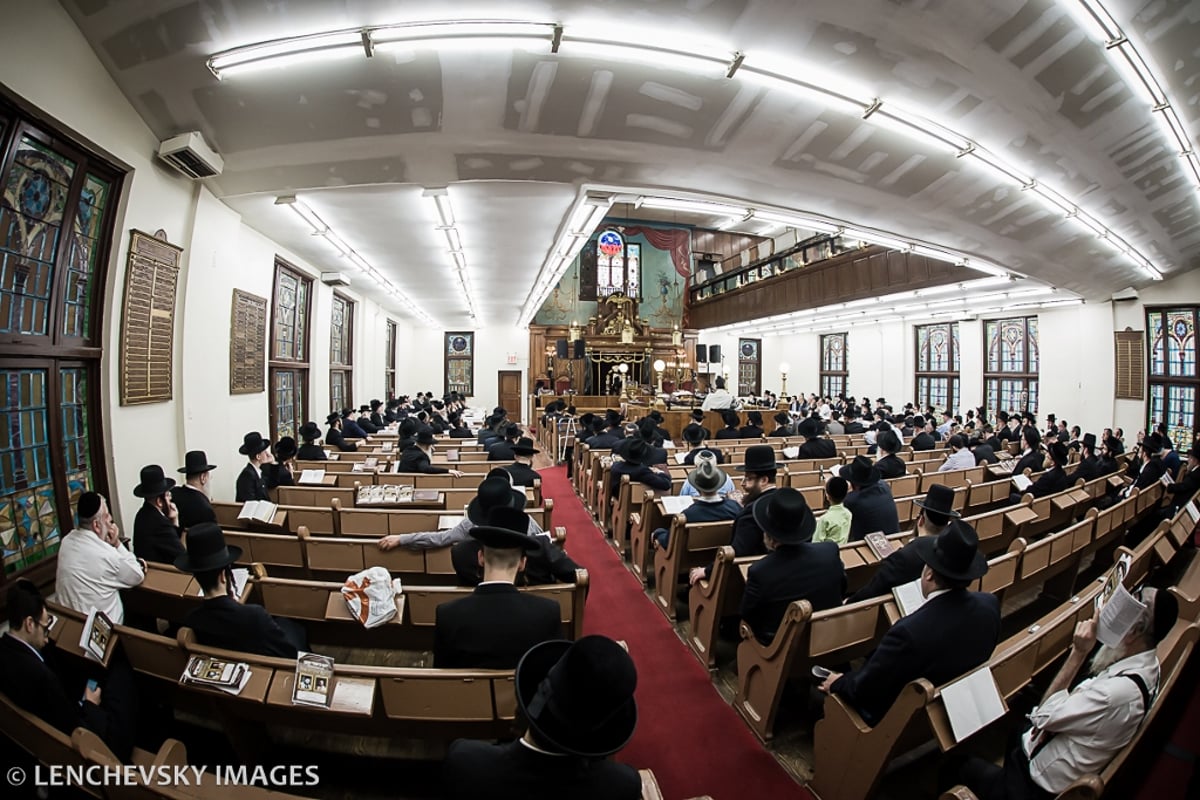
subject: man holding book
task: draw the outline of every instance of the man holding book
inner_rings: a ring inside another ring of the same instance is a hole
[[[176,569],[194,574],[204,594],[204,603],[185,617],[183,626],[192,629],[201,644],[235,651],[295,659],[299,650],[307,649],[306,636],[299,624],[289,620],[276,620],[262,606],[242,603],[231,595],[232,577],[231,567],[243,553],[240,547],[226,545],[221,527],[213,523],[201,523],[190,530],[187,537],[187,551],[175,560]]]
[[[58,600],[61,604],[85,614],[95,610],[103,613],[115,624],[124,624],[125,616],[120,590],[140,585],[144,578],[144,564],[120,541],[119,532],[104,497],[94,492],[85,492],[80,496],[77,506],[78,526],[65,536],[60,547],[57,565],[56,582]]]

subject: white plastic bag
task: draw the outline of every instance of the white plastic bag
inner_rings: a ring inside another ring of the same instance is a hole
[[[367,628],[374,628],[391,620],[397,613],[395,597],[400,588],[398,579],[394,583],[386,568],[379,566],[374,566],[349,577],[345,582],[341,591],[351,614]]]

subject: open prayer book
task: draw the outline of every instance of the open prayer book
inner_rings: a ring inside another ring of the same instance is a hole
[[[908,616],[924,605],[926,599],[921,590],[920,578],[893,588],[893,594],[902,616]]]
[[[1011,476],[1011,481],[1019,492],[1023,492],[1031,486],[1033,482],[1029,477],[1023,474],[1016,474]]]
[[[1147,607],[1125,589],[1123,582],[1132,562],[1131,557],[1127,554],[1121,557],[1106,577],[1104,587],[1095,600],[1097,639],[1103,644],[1113,647],[1117,647]]]
[[[1185,506],[1185,510],[1188,516],[1194,524],[1196,523],[1200,523],[1200,509],[1198,509],[1195,501],[1191,501]]]
[[[680,450],[675,452],[673,456],[677,464],[682,465],[685,463],[688,453],[684,451]]]
[[[233,695],[239,695],[252,675],[248,664],[241,662],[233,662],[198,655],[190,658],[180,679],[180,683],[201,685],[217,689]]]
[[[467,518],[465,516],[445,515],[441,515],[438,517],[437,528],[440,530],[446,530],[454,527]]]
[[[231,570],[232,578],[231,591],[233,597],[241,599],[249,578],[249,568],[236,568]],[[197,596],[204,596],[205,591],[201,588],[197,590]]]
[[[86,656],[97,661],[103,661],[107,652],[109,643],[113,630],[113,622],[101,611],[94,609],[88,615],[79,644]]]
[[[298,484],[321,484],[325,477],[326,471],[323,469],[303,469],[298,480]]]
[[[693,501],[693,496],[664,496],[660,498],[665,512],[670,515],[680,514],[692,505]]]
[[[268,523],[272,522],[278,509],[277,504],[264,500],[257,501],[246,501],[236,519],[248,519]]]
[[[332,685],[334,680],[334,658],[307,652],[299,652],[297,659],[293,696],[293,704],[304,704],[328,707],[330,703]]]
[[[942,687],[940,691],[955,740],[959,743],[1006,713],[1006,706],[999,692],[990,668],[985,665],[959,679]]]
[[[799,446],[790,446],[783,448],[783,452],[782,450],[785,459],[796,459],[799,455]]]

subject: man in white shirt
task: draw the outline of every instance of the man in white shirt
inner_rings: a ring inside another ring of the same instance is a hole
[[[724,378],[718,377],[715,381],[715,389],[707,395],[702,405],[702,410],[706,411],[713,410],[722,410],[732,408],[734,403],[734,397],[725,389],[725,382]]]
[[[1139,597],[1146,608],[1117,647],[1102,646],[1091,660],[1088,677],[1072,690],[1068,689],[1096,643],[1096,618],[1077,624],[1070,653],[1040,704],[1028,714],[1032,726],[1021,735],[1019,745],[1007,755],[1003,768],[976,756],[958,765],[956,779],[970,788],[982,800],[1012,800],[1053,797],[1082,776],[1101,772],[1118,752],[1132,740],[1150,708],[1159,687],[1160,668],[1155,647],[1172,629],[1178,614],[1177,600],[1167,592],[1145,587]]]
[[[968,442],[966,436],[962,434],[956,434],[951,437],[949,442],[953,452],[938,469],[939,472],[973,468],[976,466],[974,453],[968,447]]]
[[[124,623],[124,610],[119,591],[140,584],[144,577],[144,564],[120,542],[118,530],[104,497],[94,492],[84,492],[77,503],[78,526],[64,537],[58,553],[56,581],[58,602],[86,615],[96,608],[116,624]]]

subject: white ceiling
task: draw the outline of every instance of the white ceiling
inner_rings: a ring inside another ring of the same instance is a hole
[[[1148,280],[1131,261],[1078,225],[977,166],[831,106],[745,79],[713,77],[642,62],[572,55],[569,40],[558,55],[488,49],[378,53],[217,79],[205,68],[205,58],[223,49],[289,35],[426,18],[491,18],[498,5],[363,0],[61,0],[114,78],[159,137],[199,129],[225,158],[225,173],[209,185],[251,225],[326,269],[340,269],[335,254],[273,200],[294,193],[311,205],[338,234],[446,328],[469,325],[432,202],[421,197],[422,188],[449,185],[483,324],[513,324],[575,197],[589,184],[716,196],[821,214],[960,250],[1095,300]],[[506,18],[552,21],[605,36],[711,43],[714,52],[745,51],[748,58],[779,59],[859,84],[875,96],[894,99],[971,138],[1063,193],[1130,242],[1168,276],[1200,266],[1200,205],[1166,139],[1095,41],[1064,10],[1069,0],[807,0],[612,0],[585,2],[513,0],[502,5]],[[1116,20],[1134,35],[1173,99],[1194,142],[1200,117],[1200,0],[1104,0]]]

